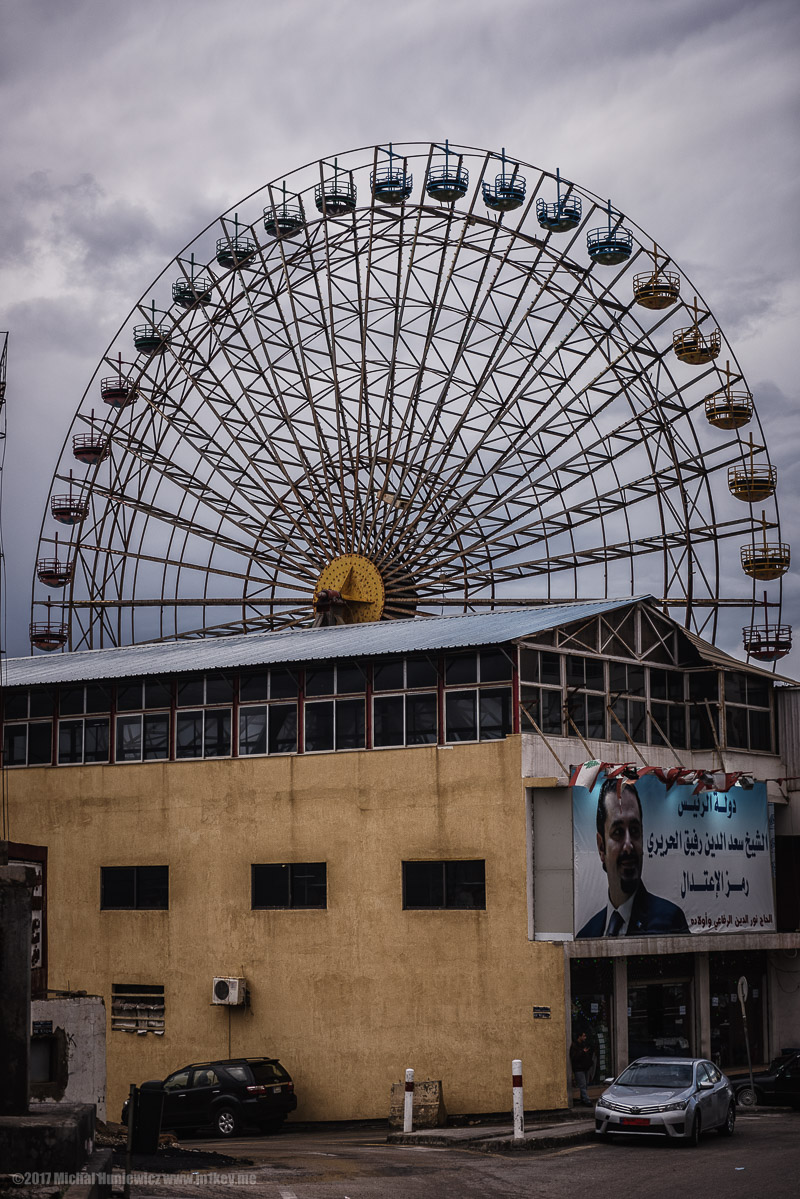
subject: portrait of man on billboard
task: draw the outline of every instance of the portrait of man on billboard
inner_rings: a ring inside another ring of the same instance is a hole
[[[596,844],[603,870],[607,877],[607,901],[577,933],[578,938],[597,938],[607,936],[632,936],[653,934],[672,935],[690,932],[684,911],[674,902],[648,892],[642,878],[644,835],[641,802],[635,785],[627,779],[607,779],[600,785],[596,817]]]

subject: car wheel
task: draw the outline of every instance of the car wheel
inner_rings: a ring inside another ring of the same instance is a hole
[[[702,1127],[701,1122],[701,1118],[699,1113],[695,1113],[688,1139],[688,1144],[695,1149],[700,1143]]]
[[[216,1110],[213,1119],[214,1130],[224,1137],[234,1137],[238,1132],[241,1124],[239,1115],[237,1111],[229,1106],[225,1106]]]
[[[733,1135],[736,1116],[735,1105],[732,1100],[729,1105],[724,1123],[718,1129],[719,1135],[728,1136]]]
[[[739,1105],[744,1108],[753,1108],[757,1106],[760,1098],[756,1089],[748,1086],[738,1091],[736,1095],[736,1100]]]

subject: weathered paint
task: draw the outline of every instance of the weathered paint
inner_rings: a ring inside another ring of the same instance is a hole
[[[38,769],[10,772],[8,780],[12,836],[49,847],[50,986],[104,995],[108,1016],[108,1114],[115,1119],[130,1085],[210,1057],[269,1054],[280,1057],[296,1081],[299,1120],[386,1117],[391,1086],[412,1061],[419,1077],[441,1079],[450,1113],[509,1110],[508,1062],[517,1055],[533,1063],[525,1098],[530,1109],[565,1105],[562,946],[528,942],[524,795],[519,739],[457,746],[251,759]],[[406,911],[402,909],[402,860],[412,859],[485,858],[487,911]],[[327,861],[328,910],[251,911],[250,863]],[[100,866],[166,864],[170,867],[170,911],[100,911]],[[167,1029],[161,1038],[110,1030],[111,983],[164,984]],[[246,976],[252,1002],[248,1009],[210,1005],[213,976]],[[533,1004],[552,1006],[553,1020],[533,1022]]]

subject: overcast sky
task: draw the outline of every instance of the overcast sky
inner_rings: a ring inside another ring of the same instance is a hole
[[[785,540],[798,522],[800,431],[798,388],[798,101],[800,8],[794,0],[529,0],[393,0],[125,0],[0,0],[0,105],[4,116],[0,178],[0,329],[9,331],[6,446],[2,520],[6,560],[5,649],[12,655],[27,653],[30,587],[42,514],[59,451],[86,385],[119,324],[166,263],[213,218],[257,187],[310,160],[371,143],[435,139],[498,149],[568,177],[612,202],[657,239],[699,288],[735,351],[755,398],[778,477]],[[786,612],[800,643],[800,582],[795,571],[785,588]],[[729,545],[730,577],[738,581],[738,546]],[[800,676],[800,651],[781,665]]]

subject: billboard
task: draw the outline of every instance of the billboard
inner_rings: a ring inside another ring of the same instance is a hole
[[[632,936],[775,931],[766,783],[755,781],[749,789],[735,784],[726,790],[704,790],[696,781],[672,780],[648,772],[636,779],[608,778],[602,769],[590,786],[573,785],[574,931],[576,937]]]

